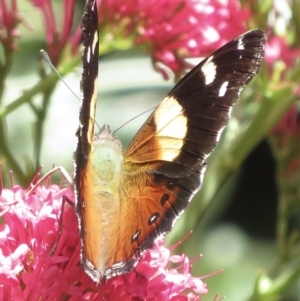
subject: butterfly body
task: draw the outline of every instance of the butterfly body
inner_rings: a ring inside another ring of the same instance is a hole
[[[92,271],[94,266],[98,267],[99,277],[103,277],[106,267],[110,264],[109,259],[112,256],[109,254],[117,252],[114,244],[108,243],[110,237],[114,237],[118,231],[118,221],[114,216],[118,216],[121,205],[120,194],[119,194],[122,176],[123,158],[121,143],[111,132],[109,126],[104,125],[99,133],[93,137],[90,156],[87,162],[85,177],[83,178],[82,193],[85,197],[84,208],[80,208],[86,213],[82,226],[91,230],[86,232],[84,237],[87,248],[86,256],[90,260],[85,262],[86,268]],[[86,221],[94,226],[89,227]],[[95,203],[93,200],[97,200]]]
[[[88,0],[82,22],[84,47],[82,81],[83,96],[80,113],[80,123],[77,133],[78,141],[75,153],[75,179],[76,211],[78,216],[81,240],[81,262],[86,273],[96,282],[129,272],[137,262],[141,253],[151,247],[157,237],[171,230],[174,223],[200,188],[202,183],[207,164],[207,159],[220,139],[220,135],[228,121],[232,107],[237,100],[241,91],[248,82],[258,73],[263,56],[266,37],[262,31],[256,30],[246,33],[222,47],[189,72],[168,94],[149,117],[135,136],[127,149],[123,154],[121,144],[107,125],[103,126],[99,134],[94,135],[94,125],[96,105],[98,62],[98,30],[96,0]]]

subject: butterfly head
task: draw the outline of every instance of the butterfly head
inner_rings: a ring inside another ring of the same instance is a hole
[[[112,143],[117,150],[122,151],[122,144],[119,139],[115,136],[111,130],[109,125],[105,124],[104,124],[100,130],[99,133],[94,135],[93,140],[93,145],[96,146],[98,145],[96,144],[107,143]]]

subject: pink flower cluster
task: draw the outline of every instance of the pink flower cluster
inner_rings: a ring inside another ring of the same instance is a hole
[[[0,225],[0,243],[1,247],[0,260],[0,300],[121,300],[201,300],[194,294],[204,294],[208,291],[205,284],[198,278],[192,277],[190,273],[190,262],[186,256],[171,256],[169,250],[163,246],[163,241],[159,239],[152,249],[144,253],[136,269],[128,274],[113,278],[97,287],[81,268],[79,261],[80,242],[76,216],[73,207],[65,204],[63,216],[62,234],[53,255],[51,251],[57,241],[62,200],[64,195],[72,200],[72,191],[68,189],[60,189],[57,185],[52,185],[48,188],[38,186],[30,196],[27,191],[18,186],[8,189],[3,189],[0,199],[1,216],[5,222]],[[182,267],[168,270],[169,262]]]
[[[46,40],[48,47],[47,51],[48,51],[54,65],[58,64],[59,57],[62,51],[71,35],[71,32],[74,14],[74,7],[75,5],[74,0],[66,0],[62,1],[62,13],[63,11],[62,20],[62,26],[61,30],[58,29],[57,22],[55,14],[53,10],[53,5],[51,0],[30,0],[34,5],[42,11],[43,19],[45,24],[46,36]]]
[[[294,49],[289,45],[287,40],[283,37],[277,36],[273,35],[275,36],[270,37],[266,45],[265,54],[265,58],[268,65],[269,70],[272,72],[274,69],[275,62],[282,61],[286,64],[286,70],[284,70],[284,74],[290,69],[287,69],[293,67],[295,60],[299,58],[300,54],[300,49],[298,48],[294,48]]]
[[[293,138],[294,139],[299,139],[300,137],[300,113],[296,105],[293,105],[287,112],[273,129],[272,132],[274,134],[283,134],[284,136],[288,136]]]
[[[15,42],[15,38],[19,37],[19,33],[17,29],[18,24],[21,23],[21,19],[19,15],[17,3],[17,0],[13,0],[9,3],[6,2],[6,0],[0,0],[0,42],[7,47],[7,51],[13,51],[17,50],[17,46]]]
[[[241,8],[238,0],[223,1],[215,0],[206,1],[190,0],[132,0],[128,1],[118,0],[98,0],[100,39],[100,44],[118,40],[120,38],[141,47],[152,56],[155,68],[167,76],[162,67],[157,63],[161,63],[169,68],[176,74],[182,74],[188,66],[184,59],[188,57],[205,57],[221,46],[246,30],[245,23],[250,17],[249,10]],[[58,28],[56,17],[51,0],[30,0],[31,3],[41,11],[45,25],[47,50],[54,65],[59,62],[61,53],[66,45],[70,44],[73,54],[77,52],[79,46],[81,34],[80,25],[76,29],[75,33],[71,35],[75,4],[74,0],[62,0],[62,27]],[[6,24],[2,24],[0,15],[0,30],[3,26],[11,36],[14,31],[18,19],[17,0],[12,0],[12,11],[8,14],[7,7],[8,0],[0,0],[0,3],[3,7],[2,18]]]
[[[185,65],[183,59],[187,57],[206,56],[233,38],[245,31],[245,21],[250,17],[250,13],[246,10],[241,8],[239,2],[235,0],[227,1],[221,1],[215,0],[207,1],[185,0],[135,0],[131,1],[115,0],[98,0],[98,6],[100,23],[100,33],[104,29],[109,29],[107,33],[107,39],[115,39],[118,35],[131,37],[136,45],[140,45],[145,48],[147,52],[151,54],[154,62],[161,62],[167,66],[176,73],[184,69]]]

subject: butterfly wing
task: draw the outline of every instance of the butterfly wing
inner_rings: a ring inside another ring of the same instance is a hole
[[[78,140],[74,154],[74,180],[75,202],[76,212],[78,217],[81,242],[81,261],[86,272],[90,275],[93,269],[87,262],[85,249],[89,248],[90,252],[96,253],[98,244],[93,245],[93,240],[86,240],[86,229],[92,228],[88,224],[90,219],[93,220],[90,215],[95,211],[95,205],[93,193],[91,188],[93,188],[92,175],[91,176],[92,169],[90,159],[92,148],[94,133],[95,113],[96,109],[97,93],[98,61],[99,46],[98,35],[98,17],[97,13],[96,0],[87,0],[85,7],[81,25],[82,31],[82,42],[83,46],[82,61],[82,71],[81,82],[82,98],[80,107],[79,122],[79,127],[76,134]]]
[[[201,186],[207,163],[207,159],[220,139],[220,135],[228,121],[232,107],[243,89],[259,71],[264,53],[264,47],[266,40],[265,34],[260,29],[248,32],[227,44],[218,50],[199,64],[176,85],[154,111],[136,135],[124,155],[124,174],[120,194],[122,202],[122,211],[120,224],[125,226],[120,228],[119,243],[115,249],[125,250],[126,258],[122,258],[122,254],[116,253],[113,261],[119,265],[113,265],[110,271],[113,275],[126,272],[134,263],[139,254],[151,246],[157,236],[169,231],[178,217]]]
[[[258,29],[248,32],[225,45],[195,67],[173,88],[148,119],[136,135],[125,153],[125,160],[131,165],[141,166],[146,163],[154,165],[155,172],[177,177],[198,169],[206,160],[218,142],[221,134],[228,121],[232,107],[237,100],[242,90],[260,70],[261,62],[264,55],[264,47],[266,39],[265,34]]]

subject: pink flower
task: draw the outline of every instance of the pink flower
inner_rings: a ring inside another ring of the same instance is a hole
[[[239,2],[234,0],[230,1],[221,1],[215,0],[207,1],[185,0],[106,0],[99,0],[98,5],[100,24],[100,31],[104,31],[101,36],[106,41],[117,39],[119,36],[132,38],[135,44],[146,49],[147,52],[151,53],[154,63],[161,62],[167,66],[176,73],[180,72],[184,69],[186,65],[183,59],[187,57],[206,56],[225,43],[245,31],[245,22],[250,16],[249,12],[239,6]]]
[[[142,48],[151,54],[155,68],[164,74],[164,69],[157,63],[162,63],[177,74],[182,73],[189,66],[183,59],[190,57],[206,56],[233,38],[245,31],[245,22],[251,16],[247,9],[241,9],[238,0],[224,1],[215,0],[207,1],[183,0],[98,0],[99,27],[100,33],[100,45],[109,48],[109,43],[120,45],[119,41],[126,41],[126,45],[135,45]],[[48,51],[55,65],[58,61],[60,53],[68,40],[72,46],[72,52],[76,54],[80,41],[81,31],[79,26],[74,35],[70,36],[74,6],[74,1],[63,0],[64,21],[61,35],[58,31],[55,18],[50,0],[31,0],[43,13],[47,35]]]
[[[98,286],[86,275],[79,263],[79,255],[80,243],[77,219],[73,207],[65,203],[63,217],[62,234],[53,255],[49,254],[57,241],[62,200],[63,196],[73,199],[73,192],[69,189],[61,189],[54,184],[47,188],[38,186],[30,196],[27,191],[18,186],[11,189],[3,189],[0,199],[1,215],[4,221],[0,228],[0,243],[1,247],[0,262],[0,300],[91,300],[199,300],[198,294],[204,294],[208,291],[205,284],[198,278],[190,275],[190,262],[186,256],[170,255],[170,251],[163,246],[163,240],[159,239],[151,249],[143,254],[135,270],[127,274],[113,278]],[[169,262],[182,267],[168,269]]]
[[[281,174],[281,178],[288,182],[290,188],[286,191],[297,191],[299,186],[300,166],[300,156],[299,152],[300,146],[300,113],[298,110],[296,105],[293,105],[274,128],[271,133],[271,140],[273,148],[274,155],[276,159],[281,163],[278,164]],[[294,194],[295,201],[297,201],[297,193]],[[285,182],[285,188],[288,187]],[[291,201],[290,197],[288,201]]]
[[[17,0],[11,0],[9,5],[7,0],[0,0],[0,40],[3,45],[7,48],[7,51],[15,51],[17,50],[17,46],[15,43],[15,38],[19,37],[19,34],[17,30],[17,26],[21,23],[21,19],[19,15],[17,4]]]
[[[294,138],[292,139],[300,138],[300,113],[299,113],[296,105],[293,105],[282,118],[277,125],[273,128],[272,133],[275,134],[283,134],[284,136],[289,135],[287,136]]]
[[[47,51],[51,59],[53,64],[56,65],[59,61],[60,56],[63,49],[66,45],[71,35],[72,24],[73,20],[74,12],[74,0],[64,0],[62,4],[63,5],[62,12],[62,30],[58,30],[55,15],[53,9],[52,0],[30,0],[33,4],[42,11],[46,32]]]
[[[265,59],[272,71],[273,67],[273,64],[280,60],[284,62],[285,63],[287,67],[292,67],[296,59],[299,58],[300,53],[300,49],[298,48],[293,49],[290,45],[288,45],[287,41],[284,37],[274,36],[273,37],[269,39],[266,45],[265,52]]]

